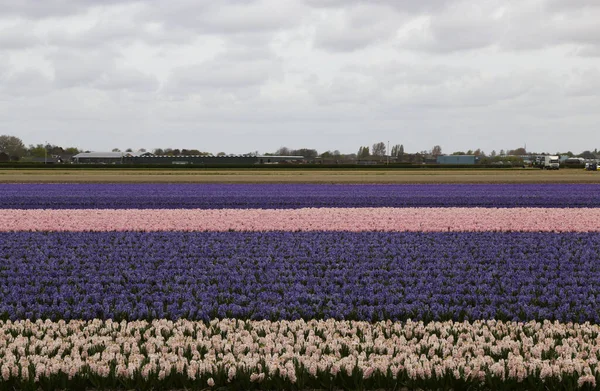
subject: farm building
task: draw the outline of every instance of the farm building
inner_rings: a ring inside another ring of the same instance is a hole
[[[191,155],[179,155],[175,156],[167,155],[153,155],[148,153],[138,156],[127,156],[123,158],[123,164],[133,164],[150,165],[154,164],[161,165],[206,165],[210,166],[215,165],[240,165],[271,164],[296,161],[303,161],[303,156],[266,156],[244,155],[217,156]]]
[[[474,165],[478,161],[479,157],[474,155],[444,155],[437,157],[437,163],[442,165],[446,164],[453,165]]]
[[[149,152],[142,153],[128,152],[84,152],[76,155],[72,157],[72,163],[111,164],[148,165],[201,165],[238,165],[242,166],[260,164],[270,164],[294,162],[301,162],[305,159],[301,156],[267,156],[245,155],[214,156],[210,155],[155,155]]]
[[[257,162],[259,164],[272,164],[281,163],[302,162],[306,159],[302,156],[256,156]]]
[[[188,155],[178,155],[174,156],[170,155],[158,155],[146,154],[142,156],[132,156],[124,157],[123,162],[124,164],[157,165],[249,165],[257,163],[257,158],[254,156],[220,156]]]
[[[72,156],[72,162],[75,163],[104,164],[120,164],[124,162],[124,159],[135,156],[141,157],[147,155],[151,153],[142,153],[142,154],[134,152],[85,152]]]
[[[119,152],[84,152],[73,156],[72,161],[75,163],[84,163],[107,164],[114,164],[121,163],[123,158],[123,153]]]

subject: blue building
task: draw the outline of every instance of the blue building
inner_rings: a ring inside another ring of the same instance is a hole
[[[444,155],[437,157],[437,163],[442,165],[446,164],[451,165],[474,165],[478,161],[479,157],[474,155]]]

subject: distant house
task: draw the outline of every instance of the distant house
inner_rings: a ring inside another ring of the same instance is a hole
[[[438,164],[445,165],[472,165],[476,164],[480,157],[473,155],[443,155],[441,156],[437,156],[436,160]]]
[[[8,162],[10,161],[10,157],[7,153],[3,152],[0,152],[0,162]]]

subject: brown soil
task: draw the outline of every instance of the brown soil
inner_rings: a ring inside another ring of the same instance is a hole
[[[383,183],[536,183],[600,183],[600,172],[588,172],[583,170],[567,169],[556,171],[544,171],[536,169],[472,170],[428,170],[424,169],[379,171],[335,170],[211,170],[100,170],[0,170],[0,183],[170,183]]]

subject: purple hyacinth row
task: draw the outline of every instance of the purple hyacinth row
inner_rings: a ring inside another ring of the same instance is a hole
[[[303,319],[404,320],[463,320],[468,319],[589,321],[599,323],[600,315],[596,301],[600,294],[600,233],[483,233],[285,232],[253,233],[225,232],[150,232],[52,233],[14,232],[0,234],[0,315],[12,319],[152,319],[156,318],[202,320],[229,317],[240,319]]]
[[[274,209],[290,209],[312,207],[531,207],[600,207],[600,185],[587,184],[575,185],[571,184],[513,185],[472,184],[406,185],[321,185],[299,184],[1,184],[0,189],[0,209],[242,209],[251,208]]]

